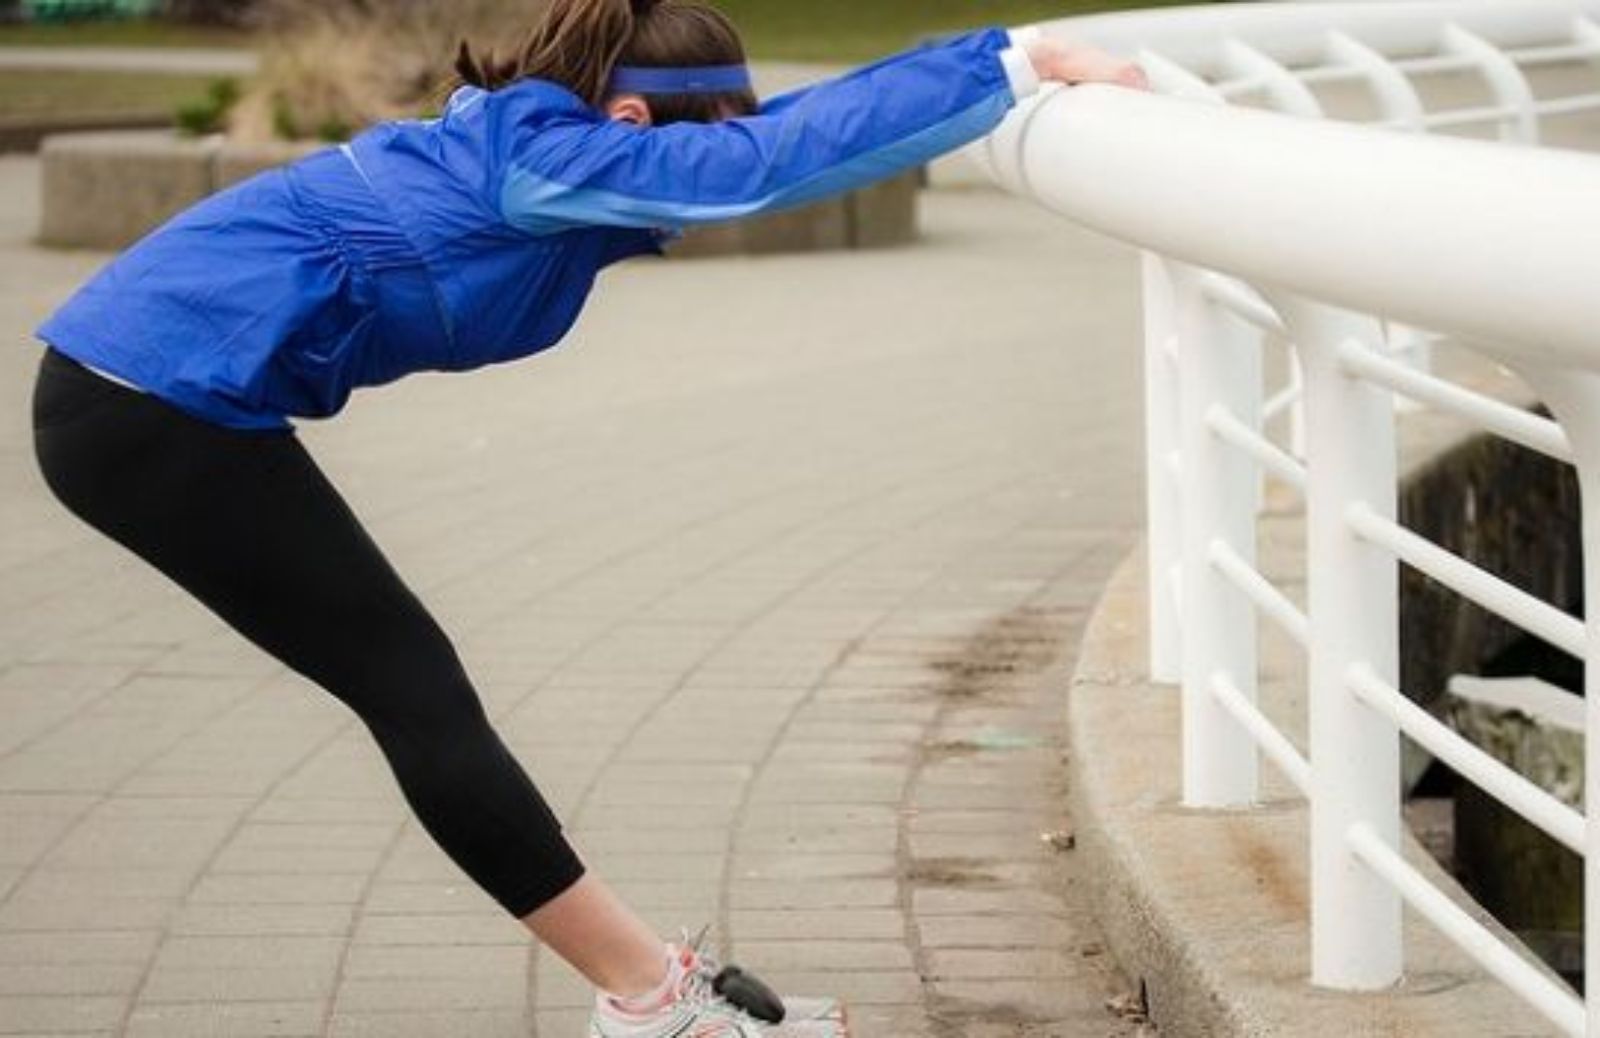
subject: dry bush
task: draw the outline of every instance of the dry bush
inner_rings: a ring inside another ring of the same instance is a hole
[[[377,121],[425,114],[436,106],[451,79],[455,50],[463,37],[490,43],[519,41],[542,12],[543,0],[269,0],[258,13],[265,38],[260,74],[249,87],[230,120],[233,134],[244,139],[303,138],[339,139]]]

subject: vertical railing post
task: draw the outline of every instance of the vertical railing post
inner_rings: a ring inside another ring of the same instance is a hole
[[[1313,983],[1343,990],[1374,990],[1398,982],[1403,968],[1400,901],[1396,891],[1353,856],[1347,836],[1353,825],[1363,824],[1392,846],[1398,846],[1400,827],[1400,743],[1395,726],[1357,700],[1346,677],[1354,665],[1365,665],[1386,682],[1398,682],[1398,565],[1390,553],[1357,537],[1345,518],[1352,504],[1361,503],[1388,519],[1396,515],[1395,421],[1392,394],[1343,373],[1337,354],[1349,340],[1379,345],[1382,329],[1376,320],[1289,297],[1276,300],[1304,362],[1308,468],[1306,541],[1309,618],[1309,752],[1311,767],[1311,850]]]
[[[1537,146],[1541,141],[1535,94],[1523,72],[1507,54],[1488,41],[1457,24],[1445,25],[1442,51],[1467,58],[1478,65],[1496,101],[1512,113],[1500,121],[1500,137],[1502,141]]]
[[[1585,855],[1584,953],[1586,976],[1600,976],[1600,961],[1600,826],[1594,821],[1600,808],[1600,767],[1592,763],[1600,760],[1600,375],[1549,368],[1532,368],[1519,365],[1518,369],[1562,425],[1573,448],[1580,489],[1586,639],[1585,668],[1586,723],[1585,732],[1585,808],[1587,816]],[[1591,987],[1587,1001],[1587,1035],[1600,1035],[1600,998]]]
[[[1152,681],[1175,684],[1181,676],[1180,569],[1182,555],[1181,506],[1178,471],[1181,464],[1179,444],[1178,337],[1173,288],[1165,261],[1154,253],[1143,254],[1145,429],[1149,627],[1149,668]]]
[[[1211,684],[1219,674],[1232,682],[1253,703],[1257,680],[1257,627],[1254,606],[1210,563],[1212,545],[1220,541],[1253,565],[1256,553],[1256,504],[1260,482],[1252,460],[1223,441],[1211,428],[1212,415],[1224,409],[1251,428],[1260,427],[1261,367],[1259,336],[1242,333],[1240,325],[1208,300],[1196,269],[1169,263],[1177,315],[1182,539],[1181,597],[1182,601],[1183,799],[1189,807],[1243,806],[1257,800],[1259,756],[1253,739],[1214,697]]]

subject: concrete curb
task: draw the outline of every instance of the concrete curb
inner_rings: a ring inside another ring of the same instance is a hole
[[[1146,990],[1152,1017],[1166,1036],[1206,1036],[1451,1035],[1548,1035],[1558,1033],[1425,923],[1407,918],[1408,980],[1396,990],[1369,994],[1335,994],[1309,985],[1307,808],[1274,776],[1268,778],[1264,806],[1248,812],[1199,812],[1180,807],[1179,698],[1175,687],[1150,685],[1145,676],[1143,552],[1128,558],[1107,587],[1086,634],[1068,706],[1072,809],[1099,920],[1117,960]],[[1303,714],[1298,676],[1263,683],[1260,696],[1269,713],[1289,722]],[[1407,859],[1460,903],[1466,896],[1408,834]]]

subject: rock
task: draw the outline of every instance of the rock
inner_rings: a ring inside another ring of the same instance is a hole
[[[1455,814],[1455,859],[1462,882],[1481,903],[1557,969],[1582,968],[1583,860],[1468,781],[1457,792]],[[1457,676],[1449,684],[1454,696],[1448,711],[1450,723],[1460,734],[1568,805],[1582,810],[1584,779],[1584,699],[1533,678],[1490,680]]]

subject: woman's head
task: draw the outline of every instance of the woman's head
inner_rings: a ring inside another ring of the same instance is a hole
[[[551,0],[543,16],[519,50],[503,60],[490,51],[478,57],[464,41],[456,65],[463,82],[492,90],[527,77],[557,82],[598,108],[614,100],[611,85],[615,68],[681,68],[738,65],[746,61],[742,43],[732,23],[717,10],[696,0]],[[685,120],[707,122],[754,112],[757,102],[750,89],[735,89],[713,93],[647,94],[641,100],[656,125]]]

